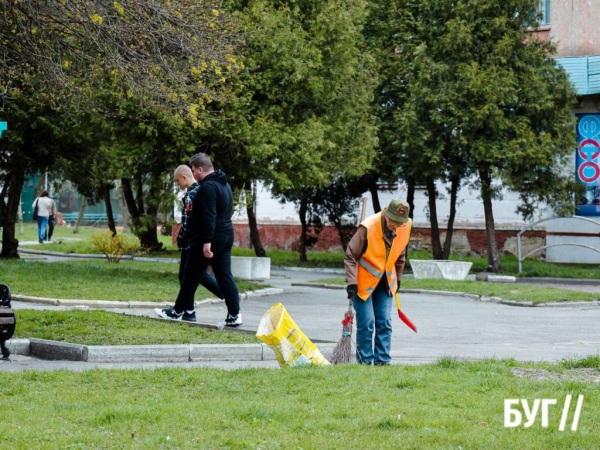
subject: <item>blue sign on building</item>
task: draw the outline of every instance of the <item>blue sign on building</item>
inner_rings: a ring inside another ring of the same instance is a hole
[[[0,139],[2,136],[3,131],[7,130],[7,122],[0,122]]]
[[[599,190],[600,186],[600,114],[577,114],[578,119],[577,132],[576,168],[576,179],[587,187],[584,195],[578,201],[578,210],[577,214],[583,216],[600,216],[600,194]]]

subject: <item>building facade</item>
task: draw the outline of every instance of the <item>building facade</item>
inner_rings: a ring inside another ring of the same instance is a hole
[[[598,188],[600,181],[600,90],[600,27],[596,24],[600,14],[600,0],[540,0],[539,8],[542,18],[540,27],[529,31],[533,37],[553,42],[557,47],[556,61],[565,68],[578,91],[579,104],[571,111],[578,119],[578,149],[574,149],[573,166],[565,169],[588,187],[585,197],[579,199],[579,214],[591,217],[600,216]],[[256,213],[265,246],[277,248],[294,248],[299,235],[299,220],[293,204],[282,204],[272,197],[267,187],[259,185],[257,191]],[[486,254],[484,213],[478,190],[464,186],[459,193],[458,207],[453,238],[454,251],[465,254],[471,253]],[[527,235],[524,253],[536,248],[568,242],[581,243],[600,249],[600,239],[593,223],[581,221],[551,221],[542,223]],[[494,214],[498,235],[499,248],[506,253],[516,254],[516,234],[526,225],[516,210],[519,204],[518,194],[502,189],[501,201],[494,201]],[[426,193],[424,189],[415,193],[414,229],[415,245],[424,249],[429,249],[430,229]],[[546,259],[558,262],[600,262],[600,254],[580,247],[552,247],[547,249]],[[239,246],[251,246],[245,211],[236,213],[236,234]],[[340,248],[334,230],[326,229],[321,232],[317,248],[324,249]],[[406,186],[400,182],[393,191],[380,191],[380,201],[383,206],[393,197],[406,198]],[[450,213],[449,201],[438,200],[438,217],[442,230]],[[550,218],[554,212],[542,206],[535,220]],[[365,193],[369,201],[366,214],[373,213],[370,195]],[[438,192],[446,193],[445,186],[439,183]]]

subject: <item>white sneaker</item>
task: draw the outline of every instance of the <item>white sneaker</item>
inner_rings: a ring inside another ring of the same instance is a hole
[[[233,316],[229,314],[228,314],[226,319],[224,321],[220,321],[217,325],[218,329],[222,329],[225,327],[231,327],[233,328],[241,326],[243,324],[242,320],[242,316],[239,312],[237,316]]]
[[[157,308],[153,310],[157,316],[164,319],[179,320],[181,320],[183,316],[183,312],[177,312],[174,308],[170,308],[162,309]]]

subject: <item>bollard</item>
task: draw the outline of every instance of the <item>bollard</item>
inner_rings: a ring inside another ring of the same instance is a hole
[[[6,345],[6,341],[13,337],[16,326],[16,316],[11,306],[11,295],[10,288],[6,285],[0,283],[0,347],[2,355],[2,359],[8,360],[10,356],[10,351]]]

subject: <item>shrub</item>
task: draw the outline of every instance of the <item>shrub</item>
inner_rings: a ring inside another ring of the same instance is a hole
[[[106,255],[108,262],[119,262],[124,254],[131,254],[137,251],[141,248],[140,242],[138,238],[132,235],[117,234],[113,236],[111,231],[108,230],[104,232],[93,234],[91,240],[92,245]]]

